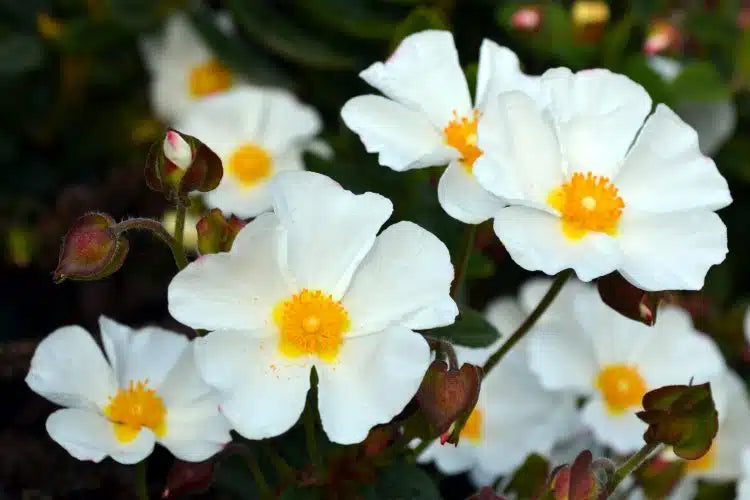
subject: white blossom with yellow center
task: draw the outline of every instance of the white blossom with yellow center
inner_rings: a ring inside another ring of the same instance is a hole
[[[36,349],[26,381],[33,391],[63,407],[50,415],[45,425],[51,437],[77,459],[99,462],[108,455],[124,465],[140,462],[151,453],[156,442],[160,443],[179,459],[189,461],[202,461],[212,456],[231,440],[228,421],[218,412],[216,393],[200,379],[194,361],[194,347],[185,336],[155,327],[133,330],[102,316],[99,325],[108,362],[92,337],[80,326],[62,327],[45,338]]]
[[[520,466],[529,454],[536,453],[548,455],[558,441],[571,434],[578,422],[575,396],[571,393],[550,391],[543,388],[535,374],[530,371],[523,347],[519,345],[484,378],[476,407],[462,430],[458,446],[434,442],[418,457],[421,463],[433,462],[443,474],[456,474],[468,471],[472,480],[478,487],[491,485],[497,477],[510,473]],[[500,331],[507,335],[518,327],[529,312],[513,298],[500,298],[491,303],[486,314],[487,319]],[[504,336],[491,346],[479,349],[455,346],[459,362],[482,365],[504,340]],[[561,294],[568,294],[571,287],[567,287]]]
[[[304,169],[303,154],[307,149],[325,156],[330,154],[326,144],[315,138],[322,128],[321,118],[313,108],[299,102],[294,95],[285,90],[240,85],[225,93],[206,98],[194,104],[175,127],[182,132],[196,137],[219,155],[224,168],[224,174],[219,187],[203,196],[207,205],[244,218],[253,217],[271,208],[271,197],[267,183],[276,172]]]
[[[447,31],[427,30],[406,37],[387,61],[375,63],[360,73],[360,77],[386,96],[368,95],[355,97],[344,104],[341,115],[346,125],[359,135],[368,152],[377,153],[380,164],[397,171],[447,165],[438,185],[438,198],[443,209],[451,216],[465,223],[477,224],[493,216],[505,204],[481,187],[473,175],[473,166],[483,152],[477,143],[477,125],[482,122],[485,107],[499,92],[520,89],[533,95],[538,89],[537,79],[521,73],[518,59],[512,51],[486,39],[481,44],[477,77],[476,100],[472,103],[466,79],[460,65],[452,34]]]
[[[425,338],[412,330],[430,328],[453,323],[458,309],[448,293],[454,272],[446,246],[435,236],[411,222],[399,222],[376,234],[392,213],[392,203],[374,192],[355,195],[322,174],[299,171],[278,173],[269,184],[273,210],[254,219],[238,233],[230,252],[203,256],[176,275],[168,289],[169,310],[176,319],[192,327],[213,331],[197,340],[196,358],[202,377],[222,394],[221,410],[240,434],[254,440],[282,434],[296,422],[304,408],[313,366],[318,376],[318,407],[323,428],[333,442],[349,444],[363,440],[372,426],[389,421],[403,409],[418,389],[431,358]]]
[[[684,310],[671,306],[661,307],[658,312],[655,325],[651,327],[624,317],[604,304],[594,287],[581,289],[576,294],[566,320],[543,324],[530,336],[527,352],[532,371],[538,375],[543,386],[551,390],[575,391],[588,398],[582,409],[582,420],[600,441],[622,454],[641,448],[646,425],[634,414],[642,409],[641,400],[646,392],[667,385],[675,384],[702,383],[721,375],[726,369],[722,356],[713,342],[708,337],[694,330],[690,317]]]
[[[171,125],[199,99],[226,91],[237,82],[237,78],[226,65],[219,61],[192,26],[187,16],[179,11],[168,18],[161,36],[143,38],[141,43],[145,64],[151,75],[151,82],[150,86],[151,102],[157,116]],[[216,19],[217,25],[225,30],[229,29],[227,19]]]
[[[726,227],[714,211],[732,202],[727,185],[711,159],[701,154],[696,133],[669,108],[660,104],[650,116],[652,101],[642,87],[626,77],[599,69],[572,73],[565,68],[551,69],[541,77],[542,98],[519,91],[505,92],[490,101],[477,128],[477,146],[485,152],[474,164],[474,173],[480,185],[511,204],[494,214],[494,230],[516,263],[528,270],[539,270],[551,275],[571,267],[582,281],[588,281],[616,270],[635,285],[646,290],[701,289],[708,268],[723,261],[727,252]]]

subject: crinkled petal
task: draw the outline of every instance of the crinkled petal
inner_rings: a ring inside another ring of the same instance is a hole
[[[390,98],[414,110],[424,113],[436,127],[443,128],[452,120],[454,111],[460,116],[467,116],[472,108],[469,90],[459,60],[452,33],[448,31],[426,30],[407,36],[385,63],[376,62],[359,74],[361,78]]]
[[[347,338],[342,346],[335,363],[317,363],[316,368],[319,377],[318,394],[318,404],[322,426],[331,441],[342,444],[351,444],[361,442],[373,426],[388,422],[402,410],[415,394],[430,362],[430,351],[427,343],[421,335],[399,326],[371,335],[352,338]]]
[[[563,234],[561,220],[554,215],[532,208],[517,206],[511,206],[502,209],[494,219],[494,231],[515,262],[525,269],[532,271],[541,271],[549,275],[554,275],[567,268],[573,268],[580,280],[588,281],[614,271],[621,263],[622,255],[616,240],[606,234],[591,232],[579,240],[570,240]]]
[[[95,410],[107,406],[109,396],[116,394],[117,386],[115,375],[96,343],[86,330],[78,326],[67,326],[58,329],[41,341],[33,355],[25,381],[33,391],[60,406]]]
[[[503,201],[486,190],[479,184],[474,176],[464,168],[458,160],[453,160],[441,176],[438,185],[438,198],[441,205],[450,216],[466,224],[478,224],[492,217],[505,205]]]
[[[612,178],[617,172],[637,133],[651,109],[651,99],[644,88],[623,75],[616,74],[604,69],[585,70],[574,74],[562,67],[546,72],[542,77],[542,85],[549,93],[551,113],[558,127],[559,139],[567,161],[568,174],[575,172],[587,172]]]
[[[322,121],[317,111],[311,106],[302,103],[288,90],[267,88],[262,90],[264,94],[264,98],[261,111],[258,141],[267,150],[275,154],[282,154],[286,152],[292,147],[296,148],[310,140],[322,130]]]
[[[149,430],[145,429],[140,432],[133,441],[126,443],[120,443],[115,436],[113,424],[100,414],[80,409],[61,409],[51,414],[47,419],[46,428],[52,439],[63,447],[76,459],[99,462],[108,455],[121,464],[136,464],[150,455],[155,443],[154,434]]]
[[[165,436],[158,438],[158,442],[167,448],[177,459],[193,462],[206,460],[220,451],[231,441],[230,428],[228,420],[218,412],[216,401],[212,398],[204,401],[200,406],[168,408],[166,423],[167,432]]]
[[[331,294],[337,299],[341,297],[347,288],[354,272],[373,244],[378,230],[391,215],[393,208],[391,201],[379,194],[369,193],[358,195],[344,189],[330,178],[313,172],[281,172],[272,179],[271,186],[275,211],[286,232],[286,255],[291,279],[298,288],[319,289]]]
[[[526,75],[521,71],[518,57],[511,49],[501,46],[489,39],[484,39],[481,44],[477,78],[476,101],[478,109],[484,109],[489,99],[493,99],[504,91],[519,90],[528,95],[537,102],[544,103],[540,86],[540,78]]]
[[[367,151],[371,153],[378,153],[378,160],[380,164],[397,171],[440,165],[444,165],[458,156],[458,152],[445,143],[440,129],[436,128],[424,114],[384,97],[372,95],[365,95],[350,99],[341,110],[341,116],[348,127],[358,134]]]
[[[639,216],[623,216],[620,223],[618,241],[622,250],[623,260],[619,267],[621,274],[632,283],[641,289],[653,291],[668,290],[700,290],[703,286],[705,277],[710,267],[723,261],[728,251],[726,227],[716,213],[704,211],[691,211],[680,213],[643,215]]]
[[[627,453],[635,451],[643,446],[643,435],[647,427],[645,423],[638,419],[634,412],[627,412],[620,414],[612,414],[607,408],[605,403],[598,399],[593,399],[585,404],[581,413],[581,417],[599,440],[613,448],[618,453]]]
[[[352,332],[358,335],[381,331],[390,325],[399,324],[411,315],[422,310],[420,321],[422,327],[435,327],[445,322],[441,315],[428,322],[425,309],[449,297],[450,285],[453,279],[453,270],[448,249],[437,237],[414,223],[403,221],[390,226],[378,236],[372,249],[359,266],[342,301],[352,323]]]
[[[296,422],[303,411],[309,386],[311,364],[306,357],[291,359],[280,354],[274,338],[255,339],[245,332],[217,331],[196,340],[195,352],[197,365],[202,378],[220,393],[220,412],[228,419],[235,430],[248,439],[264,439],[282,434]]]
[[[194,328],[251,330],[264,328],[272,320],[272,308],[291,293],[279,265],[279,248],[282,238],[282,230],[274,214],[266,214],[255,219],[242,229],[236,237],[231,252],[206,255],[191,263],[174,277],[168,288],[169,311],[175,319]]]
[[[400,323],[403,326],[412,330],[420,330],[445,326],[452,324],[459,312],[458,308],[454,300],[449,296],[444,296],[433,303],[417,310],[412,314],[405,316]]]
[[[726,180],[719,172],[713,161],[699,151],[697,133],[665,105],[660,104],[644,126],[615,181],[627,208],[643,212],[662,213],[698,209],[716,210],[727,205],[732,201]]]
[[[263,180],[251,186],[245,187],[230,177],[225,176],[217,188],[203,195],[206,205],[211,208],[219,208],[227,216],[232,214],[242,218],[251,218],[270,210],[272,206],[271,196],[267,181]]]

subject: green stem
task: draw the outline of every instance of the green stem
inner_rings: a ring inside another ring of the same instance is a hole
[[[424,440],[417,445],[413,450],[413,457],[417,457],[431,444],[433,440],[431,439],[427,439],[429,440]]]
[[[646,443],[638,452],[633,455],[624,463],[619,467],[618,467],[608,485],[608,492],[612,493],[625,478],[640,467],[642,465],[652,456],[653,452],[662,447],[661,443]]]
[[[184,248],[184,233],[187,205],[180,201],[177,206],[174,234],[178,256],[175,260],[179,269],[182,269],[187,266],[187,259]]]
[[[147,460],[145,459],[135,465],[135,490],[138,500],[149,500],[146,477],[147,467]]]
[[[286,484],[293,482],[295,478],[295,472],[278,452],[274,449],[269,440],[262,440],[260,444],[264,452],[274,467],[277,473],[280,482]]]
[[[437,356],[446,358],[450,369],[458,369],[460,368],[455,351],[451,343],[445,340],[427,336],[425,335],[424,337],[428,344],[431,350],[435,351]]]
[[[315,412],[312,405],[308,401],[308,405],[303,416],[303,422],[305,431],[307,451],[311,463],[317,474],[321,474],[323,467],[317,444],[315,424]]]
[[[268,485],[257,461],[253,453],[248,452],[242,454],[245,459],[249,469],[250,469],[254,481],[257,486],[259,494],[261,499],[268,500],[274,498],[274,494]]]
[[[476,225],[467,225],[464,237],[464,245],[461,259],[456,268],[456,274],[452,285],[450,294],[453,299],[457,301],[462,291],[471,254],[472,254],[478,226]]]
[[[573,275],[573,270],[567,269],[558,274],[551,286],[534,310],[531,313],[510,337],[500,346],[496,352],[492,354],[483,367],[484,376],[486,376],[509,351],[516,344],[520,341],[523,337],[534,325],[554,300],[561,290],[566,282]]]
[[[181,245],[178,245],[176,240],[159,221],[148,218],[132,218],[123,221],[112,227],[113,235],[118,236],[127,231],[135,229],[140,230],[147,230],[164,242],[171,250],[176,264],[179,269],[184,268],[187,264],[187,259]]]

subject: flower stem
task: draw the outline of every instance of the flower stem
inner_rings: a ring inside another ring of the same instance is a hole
[[[187,266],[187,260],[184,248],[184,231],[187,207],[187,205],[181,201],[177,205],[174,235],[176,246],[177,254],[175,257],[175,261],[180,270]]]
[[[432,443],[433,439],[428,439],[420,442],[413,450],[413,457],[417,457]]]
[[[260,444],[264,452],[275,468],[280,482],[285,484],[294,481],[295,477],[295,472],[291,467],[272,445],[269,440],[262,440]]]
[[[312,405],[308,402],[308,406],[304,412],[303,421],[305,431],[307,451],[312,465],[317,474],[321,473],[323,467],[317,444],[315,425],[315,412]]]
[[[473,224],[467,225],[464,236],[464,246],[460,261],[456,269],[456,274],[451,289],[450,294],[453,299],[457,301],[462,291],[471,254],[473,250],[475,240],[478,226]]]
[[[520,341],[547,309],[554,300],[561,290],[566,282],[574,272],[569,269],[567,269],[558,274],[551,286],[534,310],[531,313],[517,329],[490,357],[483,366],[484,375],[486,376],[510,350],[514,345]]]
[[[147,467],[147,460],[145,459],[135,465],[135,490],[138,500],[149,500],[148,493],[146,477]]]
[[[273,492],[268,485],[258,463],[258,462],[253,453],[248,452],[243,454],[254,481],[258,489],[259,495],[261,499],[268,500],[274,498]]]
[[[187,264],[187,259],[181,245],[178,245],[176,239],[169,234],[169,233],[159,221],[148,218],[131,218],[123,221],[110,228],[116,236],[133,229],[147,230],[160,239],[169,247],[172,252],[176,264],[179,269],[184,268]]]
[[[648,460],[654,452],[662,446],[661,443],[646,443],[638,452],[633,455],[624,463],[619,467],[618,467],[608,485],[608,492],[611,494],[626,477],[636,470]]]

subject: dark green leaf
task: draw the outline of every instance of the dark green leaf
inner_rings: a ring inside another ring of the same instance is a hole
[[[23,74],[38,69],[42,64],[44,57],[44,49],[39,39],[31,35],[19,34],[12,34],[0,40],[0,76],[8,77]]]
[[[632,16],[626,15],[612,27],[606,31],[605,35],[602,42],[602,53],[601,57],[603,66],[610,69],[616,70],[623,64],[624,54],[631,36],[631,33],[634,27],[634,20]]]
[[[295,0],[295,7],[301,11],[312,20],[324,26],[335,30],[346,35],[359,38],[385,40],[390,39],[398,23],[398,19],[388,18],[383,16],[380,9],[371,9],[364,3],[347,0],[317,0],[313,2],[306,0]]]
[[[481,313],[466,307],[461,307],[459,315],[455,323],[451,325],[444,327],[432,329],[424,332],[430,336],[444,339],[456,344],[471,347],[485,347],[491,345],[499,336],[497,330],[484,317]]]
[[[671,85],[671,90],[674,96],[675,101],[707,101],[724,99],[731,97],[731,91],[728,85],[725,83],[713,64],[707,61],[702,61],[686,64]]]
[[[413,464],[409,464],[402,462],[394,462],[391,466],[384,470],[378,478],[375,489],[378,498],[385,500],[439,500],[441,496],[436,486],[425,471]]]
[[[550,466],[549,462],[542,456],[537,454],[533,454],[528,456],[522,465],[514,471],[510,481],[503,491],[505,493],[513,493],[515,498],[535,498],[544,487],[549,472]]]
[[[448,24],[443,14],[438,8],[419,6],[414,9],[396,28],[393,34],[391,48],[395,49],[403,39],[409,35],[420,31],[432,29],[437,29],[441,30],[448,29]]]

